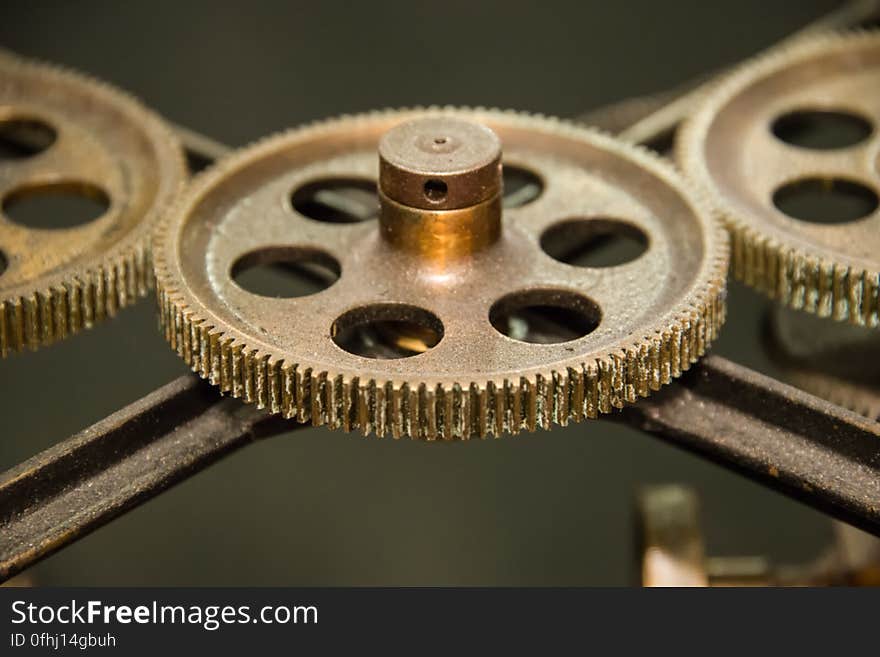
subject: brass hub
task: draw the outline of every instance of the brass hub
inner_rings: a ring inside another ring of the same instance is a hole
[[[648,394],[679,374],[705,351],[723,321],[727,243],[722,229],[660,159],[606,136],[556,120],[490,110],[418,109],[348,117],[284,133],[242,151],[199,177],[157,234],[156,269],[162,322],[169,342],[197,372],[234,395],[303,421],[382,435],[453,439],[529,430],[598,415]],[[307,296],[263,297],[237,283],[237,275],[251,265],[270,262],[321,267],[328,276],[323,289]],[[359,223],[330,221],[303,201],[305,191],[324,186],[325,200],[337,192],[346,180],[362,195],[375,185],[382,211],[364,210]],[[579,241],[616,232],[640,236],[644,253],[616,266],[577,266],[565,250]],[[508,187],[498,199],[500,143],[507,175],[528,173],[532,191]],[[450,154],[430,144],[444,137],[462,141]],[[425,193],[444,188],[429,181],[445,183],[446,197],[438,201]]]
[[[438,268],[448,261],[472,254],[496,242],[501,234],[501,145],[497,136],[487,127],[449,116],[433,116],[401,123],[387,132],[379,142],[379,169],[380,229],[383,237],[392,245],[419,255]]]

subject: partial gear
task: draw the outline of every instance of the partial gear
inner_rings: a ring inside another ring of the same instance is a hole
[[[0,355],[6,356],[12,352],[47,345],[90,326],[144,295],[153,284],[148,243],[155,223],[180,192],[187,175],[182,146],[160,119],[130,96],[88,77],[0,52],[0,264],[0,309]],[[104,213],[80,225],[65,225],[71,212],[54,204],[62,197],[91,202]],[[33,208],[23,220],[18,214],[29,202]]]
[[[198,177],[156,234],[155,263],[161,320],[167,340],[194,370],[228,393],[288,417],[350,431],[430,439],[462,439],[545,428],[610,412],[670,382],[706,351],[724,321],[728,246],[723,228],[659,157],[599,133],[554,119],[486,109],[428,108],[349,116],[280,134],[241,151]],[[241,273],[267,262],[324,274],[321,292],[289,298],[266,297],[248,290]],[[613,262],[578,261],[597,241],[628,236],[643,252],[622,254]],[[502,144],[505,184],[501,193]]]
[[[677,158],[686,175],[707,194],[723,215],[732,237],[732,275],[792,308],[865,326],[876,326],[880,320],[880,221],[880,31],[826,35],[799,42],[777,54],[762,57],[739,68],[709,93],[693,116],[684,125],[677,140]]]

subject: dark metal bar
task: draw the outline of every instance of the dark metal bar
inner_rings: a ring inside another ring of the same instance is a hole
[[[798,499],[820,510],[880,536],[880,424],[718,356],[707,356],[677,382],[624,410],[619,417],[627,424],[667,440],[746,475],[769,487]]]
[[[273,416],[233,399],[221,397],[214,388],[192,375],[186,375],[168,384],[76,435],[0,475],[0,582],[4,580],[215,462],[227,454],[260,438],[290,430],[302,425]]]

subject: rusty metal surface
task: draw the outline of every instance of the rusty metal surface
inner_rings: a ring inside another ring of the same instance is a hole
[[[624,410],[620,419],[630,425],[665,439],[725,465],[836,517],[875,534],[880,534],[880,424],[814,396],[716,356],[708,356],[676,385]]]
[[[841,35],[825,35],[806,40],[742,67],[713,90],[679,132],[676,158],[691,181],[706,191],[724,216],[732,235],[732,274],[788,306],[862,325],[877,326],[880,316],[880,130],[880,31]],[[853,136],[826,144],[800,142],[797,131],[808,132],[810,121],[820,126],[834,122],[852,124]]]
[[[145,295],[151,283],[148,239],[157,219],[178,194],[187,175],[182,150],[175,136],[157,116],[123,92],[87,77],[0,51],[0,128],[8,143],[18,147],[0,155],[0,261],[7,265],[0,269],[0,357],[24,348],[37,348],[86,328]],[[21,223],[12,208],[34,199],[49,199],[61,196],[92,201],[102,214],[83,224],[65,225],[65,217],[59,217],[62,227]]]
[[[296,424],[217,395],[215,389],[189,374],[174,381],[83,431],[0,475],[0,581],[4,580],[204,468],[227,454],[260,438],[296,428]]]
[[[233,156],[199,178],[158,235],[156,250],[157,277],[165,336],[195,370],[234,395],[303,421],[367,433],[450,439],[532,430],[600,414],[642,397],[670,381],[705,351],[723,321],[727,243],[723,231],[665,163],[643,151],[561,121],[499,111],[445,109],[392,111],[345,118],[286,133]],[[527,204],[504,208],[502,237],[491,247],[460,261],[439,262],[389,246],[379,238],[376,221],[343,224],[315,221],[292,208],[288,200],[301,186],[343,179],[376,181],[379,137],[401,122],[427,116],[452,117],[482,123],[499,134],[506,164],[535,173],[543,185],[539,196]],[[342,274],[329,288],[308,296],[279,299],[252,294],[232,281],[235,262],[281,251],[291,255],[322,253]],[[614,267],[579,267],[554,259],[540,247],[545,232],[573,219],[594,227],[613,225],[643,235],[648,248],[637,258]],[[368,358],[340,347],[336,337],[341,331],[377,321],[410,322],[440,337],[408,358]],[[493,325],[492,314],[509,315],[523,306],[557,308],[584,318],[584,332],[551,343],[517,339]]]

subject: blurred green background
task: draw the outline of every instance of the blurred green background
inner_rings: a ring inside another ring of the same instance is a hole
[[[30,570],[33,582],[48,585],[614,585],[637,582],[633,495],[640,485],[662,482],[688,483],[700,491],[709,552],[714,555],[764,554],[782,562],[812,558],[830,538],[829,520],[807,508],[647,436],[604,422],[590,422],[546,433],[452,445],[368,440],[316,428],[268,440],[237,453]],[[334,3],[330,2],[4,2],[0,46],[86,71],[130,90],[166,117],[235,146],[286,127],[325,116],[389,106],[441,103],[499,106],[567,116],[625,97],[659,91],[752,54],[837,5],[831,0],[707,2],[445,2]],[[53,347],[0,361],[0,469],[5,469],[94,422],[187,370],[159,336],[152,298],[91,331]],[[729,321],[716,351],[773,374],[755,339],[765,301],[750,291],[733,286]]]

